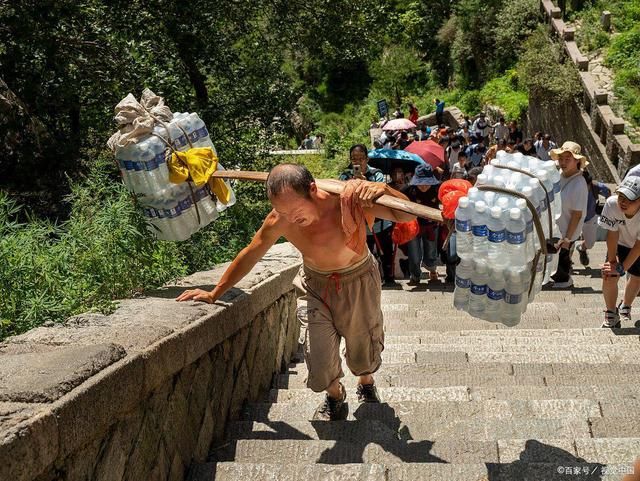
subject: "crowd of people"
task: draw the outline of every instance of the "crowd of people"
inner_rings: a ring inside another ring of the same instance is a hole
[[[589,250],[595,245],[598,225],[607,231],[607,258],[602,266],[604,299],[606,306],[603,327],[620,327],[621,322],[631,322],[631,303],[640,291],[640,215],[636,215],[640,207],[640,167],[631,170],[613,195],[605,184],[593,179],[586,169],[588,162],[577,143],[568,141],[559,147],[548,133],[536,132],[533,137],[525,137],[515,120],[507,122],[501,117],[493,124],[483,112],[471,119],[467,116],[457,129],[442,123],[442,114],[438,115],[439,124],[431,127],[422,122],[415,129],[392,132],[383,131],[381,136],[374,141],[374,149],[406,149],[412,142],[426,140],[437,142],[444,150],[444,163],[433,167],[428,163],[421,164],[412,172],[397,167],[384,175],[382,171],[368,165],[367,148],[363,145],[352,146],[349,167],[339,177],[344,180],[352,178],[355,165],[365,179],[376,182],[386,182],[414,202],[439,209],[438,190],[441,183],[449,179],[466,179],[473,185],[485,166],[501,151],[519,153],[555,163],[561,172],[560,191],[563,212],[557,221],[561,237],[553,240],[558,253],[558,266],[550,285],[553,289],[573,287],[572,256],[576,250],[582,266],[590,265]],[[368,246],[380,259],[385,286],[394,286],[398,278],[408,278],[411,286],[422,283],[422,268],[426,269],[428,283],[441,282],[437,270],[438,264],[446,267],[445,284],[455,281],[455,267],[459,260],[455,252],[455,242],[447,242],[450,233],[445,225],[419,218],[419,233],[405,245],[395,245],[392,240],[394,225],[388,221],[377,221],[368,233]],[[628,273],[623,299],[618,303],[617,279]],[[410,104],[411,115],[417,120],[417,109]],[[444,108],[444,103],[434,98],[437,106]]]

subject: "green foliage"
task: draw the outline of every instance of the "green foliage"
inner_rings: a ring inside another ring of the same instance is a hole
[[[518,78],[516,70],[509,70],[504,76],[495,78],[484,85],[479,95],[481,101],[483,105],[489,104],[499,106],[507,118],[511,119],[520,120],[528,107],[528,96],[526,92],[519,89],[518,84]]]
[[[373,94],[381,98],[393,99],[392,105],[398,105],[402,103],[402,99],[410,93],[418,94],[427,90],[430,82],[430,72],[428,64],[422,62],[417,51],[413,48],[396,45],[391,45],[385,49],[380,58],[372,62],[370,72],[374,79],[372,90]]]
[[[576,33],[576,40],[581,51],[587,53],[605,47],[609,44],[609,34],[603,30],[600,20],[602,9],[598,5],[578,13],[573,17],[579,17],[581,21],[580,27]]]
[[[615,72],[614,86],[616,95],[620,98],[624,106],[627,116],[637,124],[640,124],[640,25],[637,25],[629,31],[620,34],[613,38],[607,54],[606,61],[607,65],[613,68]]]
[[[577,71],[572,62],[560,63],[561,53],[558,46],[549,42],[547,35],[542,26],[524,42],[524,49],[517,67],[521,84],[528,92],[530,97],[543,103],[557,104],[575,99],[581,92],[581,87]]]

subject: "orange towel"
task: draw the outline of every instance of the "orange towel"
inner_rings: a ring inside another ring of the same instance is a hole
[[[341,218],[343,230],[347,237],[347,247],[358,254],[362,254],[366,246],[366,223],[370,221],[367,219],[363,209],[354,193],[355,189],[363,181],[359,180],[351,180],[346,183],[345,188],[340,197],[341,207]]]

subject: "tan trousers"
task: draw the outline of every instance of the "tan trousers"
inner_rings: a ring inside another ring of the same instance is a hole
[[[301,295],[298,299],[297,315],[304,338],[305,358],[308,368],[307,386],[315,392],[324,391],[334,380],[344,377],[339,350],[341,337],[345,339],[345,349],[343,353],[348,367],[355,376],[375,373],[381,365],[381,353],[384,348],[383,317],[381,309],[381,282],[378,264],[370,253],[369,256],[356,265],[342,271],[330,273],[321,273],[303,265],[294,281],[296,287]]]

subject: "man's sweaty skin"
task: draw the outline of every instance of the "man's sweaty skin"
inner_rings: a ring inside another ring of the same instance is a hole
[[[342,218],[340,198],[318,188],[314,181],[310,188],[310,198],[306,198],[293,190],[288,189],[270,199],[273,208],[248,246],[239,253],[222,276],[219,282],[211,292],[200,289],[185,290],[176,300],[181,301],[194,300],[212,303],[219,299],[225,292],[239,282],[280,238],[284,237],[301,252],[304,264],[314,269],[324,271],[333,271],[347,268],[367,256],[369,252],[356,253],[347,247],[347,239],[342,227]],[[408,201],[407,197],[382,183],[355,181],[360,183],[353,192],[354,198],[363,208],[366,217],[370,220],[376,217],[398,222],[412,221],[416,216],[374,204],[374,200],[385,193]],[[338,399],[341,395],[339,381],[335,380],[326,390],[331,397]],[[360,376],[360,384],[372,384],[374,378],[370,375]],[[360,235],[366,236],[366,231],[360,228]]]

